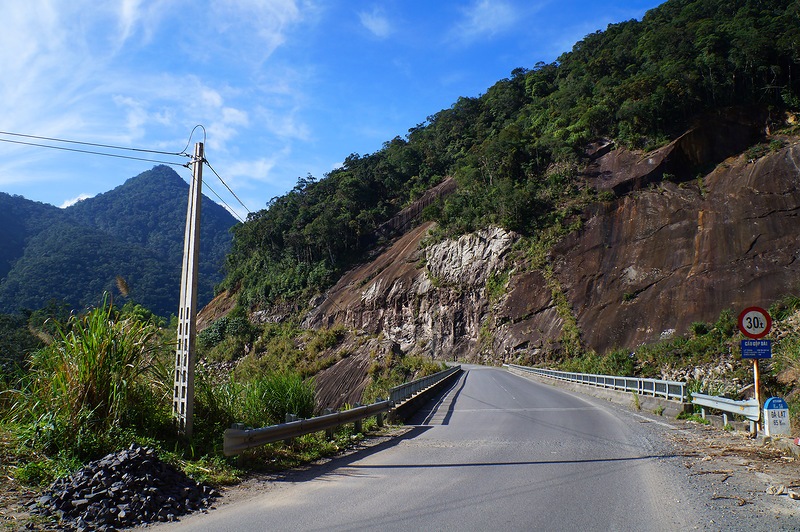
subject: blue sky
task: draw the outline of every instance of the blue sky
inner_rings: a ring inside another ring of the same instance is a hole
[[[298,178],[310,174],[320,178],[352,153],[368,154],[456,101],[459,96],[478,96],[517,67],[530,68],[539,61],[551,62],[587,34],[613,23],[637,17],[661,3],[655,0],[589,1],[577,0],[212,0],[123,0],[119,1],[1,0],[3,19],[0,40],[0,131],[175,152],[183,150],[195,125],[204,125],[206,158],[251,211],[262,209],[270,199],[291,190]],[[110,190],[154,165],[150,162],[88,155],[0,142],[0,191],[59,206]],[[247,213],[208,170],[203,181],[242,217]],[[0,134],[0,140],[27,140]],[[188,169],[175,168],[188,181]],[[157,160],[177,161],[181,159],[151,156]],[[190,143],[204,139],[197,132]]]

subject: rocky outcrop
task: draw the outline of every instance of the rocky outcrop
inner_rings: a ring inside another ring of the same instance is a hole
[[[427,246],[420,245],[431,227],[427,223],[407,232],[375,259],[343,277],[306,319],[306,326],[318,327],[341,323],[352,329],[383,335],[407,353],[431,354],[442,359],[509,361],[534,359],[541,351],[558,350],[566,315],[578,326],[583,345],[602,353],[615,348],[631,348],[676,332],[682,335],[694,321],[714,321],[722,310],[767,305],[797,288],[800,275],[800,234],[797,230],[800,211],[800,145],[796,141],[755,160],[743,154],[722,161],[700,177],[677,179],[664,168],[686,173],[711,164],[732,147],[714,147],[715,135],[695,130],[647,157],[618,149],[599,153],[585,179],[596,186],[628,191],[618,199],[593,205],[585,211],[583,228],[562,240],[550,253],[551,272],[535,271],[511,251],[517,236],[496,228]],[[488,277],[500,273],[509,277],[504,291],[492,299],[485,289]],[[553,291],[558,291],[567,305],[554,304]],[[748,139],[744,128],[734,147]],[[654,172],[661,176],[650,183]]]
[[[439,243],[420,249],[420,241],[427,235],[432,224],[424,224],[407,233],[371,263],[348,273],[331,289],[322,303],[310,313],[304,325],[309,327],[330,326],[337,322],[351,328],[372,333],[380,333],[399,346],[402,352],[415,351],[433,353],[439,357],[454,358],[475,355],[479,341],[479,333],[489,305],[485,292],[487,275],[506,268],[505,259],[516,237],[502,229],[494,228]]]
[[[613,143],[605,143],[591,154],[592,160],[584,173],[594,188],[612,190],[618,197],[662,181],[681,182],[689,181],[705,173],[712,167],[726,159],[742,152],[761,138],[763,126],[767,118],[759,113],[743,114],[728,110],[724,116],[709,117],[667,145],[654,151],[644,154],[623,150],[614,150]]]

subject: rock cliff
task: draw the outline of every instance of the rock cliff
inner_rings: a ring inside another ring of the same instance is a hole
[[[635,349],[639,344],[686,331],[694,321],[714,321],[722,310],[765,305],[797,289],[800,278],[800,234],[797,230],[800,207],[800,142],[785,139],[761,150],[742,152],[752,139],[752,131],[727,125],[725,146],[717,133],[695,129],[655,153],[639,154],[620,149],[600,149],[583,176],[590,185],[615,191],[617,198],[590,206],[583,214],[582,228],[561,240],[549,253],[547,270],[532,267],[514,247],[519,237],[496,227],[432,245],[422,245],[431,225],[426,223],[406,232],[373,261],[346,274],[305,318],[309,328],[338,324],[373,334],[381,333],[404,353],[429,354],[437,358],[480,361],[533,360],[560,345],[566,323],[577,324],[582,345],[603,353],[615,348]]]

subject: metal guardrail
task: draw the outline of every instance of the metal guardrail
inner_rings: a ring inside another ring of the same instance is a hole
[[[687,397],[686,382],[639,378],[566,372],[508,364],[503,366],[554,379],[605,388],[658,397],[681,402],[686,402]]]
[[[692,398],[691,402],[704,408],[711,408],[722,411],[742,415],[751,421],[758,421],[760,416],[760,408],[757,399],[751,399],[743,401],[738,401],[722,397],[708,395],[696,393],[692,393]],[[703,416],[705,419],[705,413],[703,410]]]
[[[234,428],[226,429],[224,433],[223,451],[226,456],[238,454],[247,449],[316,432],[332,429],[353,422],[357,422],[365,418],[376,415],[380,416],[386,413],[393,407],[404,400],[461,370],[461,366],[456,366],[426,377],[401,385],[390,390],[390,400],[382,401],[369,405],[357,407],[350,410],[329,414],[308,419],[293,421],[281,424],[255,429],[244,429]]]
[[[395,405],[412,396],[416,393],[425,389],[457,372],[461,371],[461,366],[457,365],[431,375],[404,384],[391,389],[389,400]]]
[[[376,403],[326,415],[255,429],[225,429],[224,436],[223,451],[226,456],[238,454],[247,449],[287,439],[334,428],[372,416],[388,412],[391,406],[390,401],[381,401]]]

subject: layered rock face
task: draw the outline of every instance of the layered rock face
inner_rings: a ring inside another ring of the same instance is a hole
[[[800,232],[800,144],[795,141],[755,160],[744,155],[722,159],[733,152],[741,152],[751,140],[750,130],[734,128],[725,145],[713,132],[694,130],[657,152],[642,156],[621,149],[600,151],[584,177],[591,184],[623,195],[612,201],[593,205],[585,212],[583,228],[565,238],[551,251],[552,276],[549,283],[544,272],[532,269],[511,249],[518,236],[496,228],[429,246],[420,246],[430,227],[429,223],[410,230],[372,262],[347,273],[307,317],[306,326],[319,327],[340,323],[357,330],[383,335],[402,351],[429,354],[437,358],[487,361],[530,360],[542,350],[557,349],[564,324],[564,308],[555,309],[553,289],[564,295],[585,346],[602,353],[615,348],[635,349],[637,345],[677,332],[682,335],[693,321],[714,321],[721,311],[755,305],[768,306],[775,300],[798,289],[800,278]],[[498,296],[487,293],[487,278],[500,273],[509,275],[505,291]]]
[[[800,205],[800,144],[795,143],[756,160],[750,160],[744,155],[724,161],[706,176],[689,183],[662,181],[653,187],[626,195],[618,201],[596,206],[589,212],[584,229],[564,240],[554,251],[555,271],[572,305],[586,344],[600,352],[616,347],[630,348],[673,331],[684,333],[693,321],[713,321],[723,309],[737,311],[751,305],[768,306],[777,299],[798,289],[800,278],[800,234],[797,229]]]

